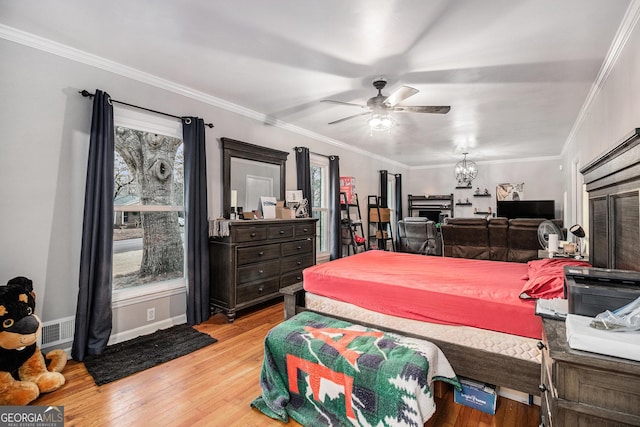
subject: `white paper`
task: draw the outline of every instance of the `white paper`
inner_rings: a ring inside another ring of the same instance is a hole
[[[556,234],[549,234],[548,237],[548,251],[551,252],[557,252],[558,250],[558,235]]]
[[[260,199],[262,212],[262,217],[265,219],[276,219],[276,197],[266,197],[262,196]]]
[[[640,333],[636,332],[616,332],[600,330],[593,328],[589,326],[593,318],[579,315],[569,314],[566,320],[566,331],[568,344],[573,349],[587,351],[611,356],[640,361]]]

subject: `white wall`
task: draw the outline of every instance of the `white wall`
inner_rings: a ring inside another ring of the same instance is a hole
[[[208,205],[210,218],[221,215],[221,156],[219,138],[223,136],[290,152],[287,168],[287,189],[296,188],[295,157],[293,146],[307,146],[316,153],[340,156],[341,174],[357,177],[357,189],[360,194],[377,194],[379,182],[378,170],[385,169],[400,173],[406,172],[393,164],[325,143],[129,78],[15,43],[0,39],[0,126],[2,138],[0,145],[0,174],[4,185],[0,187],[1,212],[0,217],[0,282],[6,283],[12,276],[23,275],[33,279],[38,299],[37,309],[44,322],[75,315],[77,294],[86,166],[88,152],[92,102],[77,93],[84,88],[92,92],[97,88],[106,91],[115,99],[178,115],[197,115],[215,124],[215,129],[207,129]],[[140,303],[119,308],[114,314],[114,335],[146,324],[146,309]],[[153,302],[158,321],[184,314],[185,303],[183,295]]]
[[[580,197],[574,197],[575,193],[570,187],[572,164],[577,164],[580,169],[617,145],[634,129],[640,127],[640,60],[640,27],[637,22],[640,12],[636,1],[632,6],[621,28],[619,39],[625,42],[613,47],[611,57],[616,59],[611,65],[604,68],[601,79],[596,86],[585,113],[580,118],[571,138],[567,142],[563,150],[564,180],[567,184],[570,206],[574,199],[578,206],[574,209],[578,215],[571,220],[581,224],[586,228],[588,224],[584,219],[587,213]],[[579,175],[578,187],[582,182],[582,176]]]
[[[526,200],[555,200],[556,218],[562,218],[564,185],[562,172],[560,168],[562,159],[558,158],[543,158],[527,160],[514,160],[506,162],[491,162],[477,163],[478,175],[474,181],[471,189],[455,189],[457,184],[454,174],[454,164],[445,165],[433,168],[411,169],[409,173],[409,184],[406,188],[406,194],[421,195],[435,195],[454,194],[454,201],[460,200],[465,203],[467,197],[474,206],[454,206],[454,217],[474,217],[473,208],[484,212],[491,206],[492,212],[496,212],[496,185],[504,183],[524,183],[524,194]],[[484,198],[474,198],[473,194],[478,186],[483,193],[486,187],[492,197]]]

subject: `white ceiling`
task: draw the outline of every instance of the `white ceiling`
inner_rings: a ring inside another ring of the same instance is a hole
[[[478,161],[559,156],[606,57],[631,0],[232,0],[111,0],[0,0],[0,24],[40,36],[185,86],[200,92],[266,115],[270,122],[290,124],[316,134],[319,138],[362,149],[409,166],[452,163],[462,158],[461,152],[468,151],[470,160]],[[381,76],[389,80],[384,95],[405,84],[421,91],[404,101],[402,105],[451,105],[450,114],[395,113],[398,125],[389,133],[370,133],[362,117],[331,125],[326,123],[360,112],[357,108],[318,102],[324,98],[360,104],[376,94],[371,81]],[[126,93],[115,97],[126,102]]]

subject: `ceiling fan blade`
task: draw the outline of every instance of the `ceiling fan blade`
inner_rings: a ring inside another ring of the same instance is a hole
[[[345,102],[333,100],[321,100],[320,102],[334,103],[337,104],[342,105],[353,106],[361,108],[368,108],[364,105],[363,105],[352,103]]]
[[[403,86],[398,88],[385,99],[384,104],[388,106],[392,107],[407,98],[419,92],[420,91],[416,89],[408,86]]]
[[[327,124],[334,124],[338,123],[354,118],[361,116],[368,115],[371,113],[369,112],[363,112],[365,113],[361,113],[357,114],[333,121]]]
[[[446,114],[450,111],[451,107],[449,106],[398,106],[393,109],[393,111],[398,112],[410,112],[425,113]]]

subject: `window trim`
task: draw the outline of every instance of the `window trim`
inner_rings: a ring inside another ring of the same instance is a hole
[[[321,212],[326,212],[327,218],[330,212],[328,204],[329,198],[328,180],[329,166],[329,160],[327,157],[315,154],[310,154],[310,166],[322,168],[322,183],[323,185],[321,199],[324,202],[325,206],[318,207],[312,206],[311,213],[312,217],[314,211]],[[328,225],[325,228],[324,237],[326,244],[326,251],[316,251],[316,260],[321,261],[328,260],[330,256],[329,242],[330,236],[330,231]]]
[[[186,255],[183,271],[183,277],[160,282],[145,284],[122,289],[112,289],[112,309],[173,295],[186,294],[187,264]],[[114,128],[120,126],[179,138],[183,140],[182,122],[146,113],[114,104]],[[186,206],[166,205],[122,205],[114,206],[114,212],[138,212],[171,211],[186,212]],[[113,263],[110,270],[113,277]],[[186,243],[184,249],[186,254]]]

